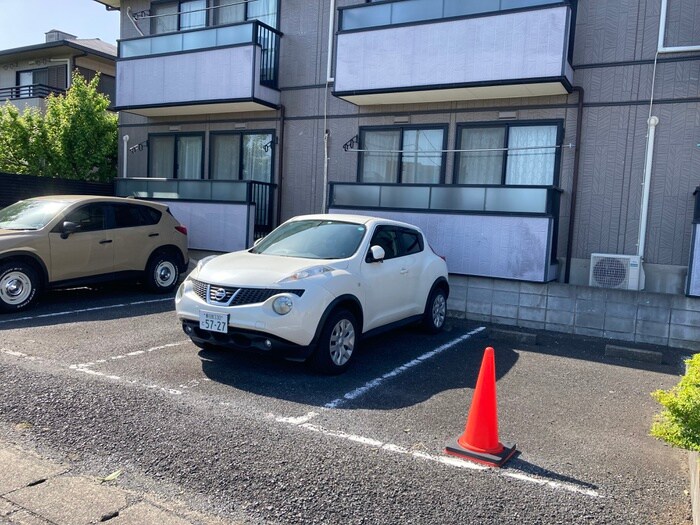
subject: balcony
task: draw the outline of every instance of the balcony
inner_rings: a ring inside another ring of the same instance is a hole
[[[117,64],[117,109],[150,117],[225,113],[276,109],[280,102],[280,93],[277,89],[278,62],[280,33],[257,20],[243,23],[123,40],[119,41],[119,58]]]
[[[561,191],[553,186],[502,186],[330,183],[329,194],[329,212],[379,216],[418,225],[426,234],[436,252],[446,257],[449,273],[533,282],[548,282],[557,278],[558,266],[556,259],[559,206]]]
[[[394,0],[340,8],[336,47],[334,95],[357,105],[425,103],[502,98],[563,95],[571,91],[573,72],[569,60],[569,50],[575,17],[575,0],[483,0],[472,2],[460,0]]]
[[[22,110],[27,107],[34,107],[43,111],[45,108],[45,99],[54,94],[64,94],[65,90],[42,84],[31,84],[33,85],[14,86],[10,87],[0,88],[0,104],[8,100],[19,109]]]

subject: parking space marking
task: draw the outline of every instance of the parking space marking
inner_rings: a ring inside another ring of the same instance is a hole
[[[41,361],[41,357],[33,356],[29,355],[22,352],[10,350],[5,348],[0,349],[0,353],[14,357],[30,361]]]
[[[91,362],[69,365],[69,369],[86,374],[105,378],[116,381],[125,381],[131,384],[139,384],[148,389],[157,389],[172,395],[182,395],[184,389],[190,389],[199,384],[199,380],[192,380],[185,384],[180,385],[180,389],[162,387],[156,384],[144,383],[139,383],[138,381],[125,379],[119,376],[99,371],[92,369],[95,365],[107,363],[111,361],[123,360],[127,358],[149,354],[153,352],[179,346],[188,343],[190,339],[182,341],[161,345],[144,350],[139,350],[103,359],[99,359]]]
[[[104,306],[88,308],[42,314],[34,316],[29,316],[18,318],[4,320],[0,320],[0,324],[46,318],[62,316],[80,313],[104,310],[114,308],[132,306],[169,301],[174,302],[172,297],[140,301],[136,301],[128,303],[122,303]]]
[[[386,380],[395,377],[437,355],[469,339],[475,335],[485,330],[485,327],[479,327],[449,342],[406,363],[383,375],[368,382],[364,385],[324,405],[327,409],[334,409],[361,396],[380,385]]]
[[[295,426],[300,428],[327,436],[353,442],[379,450],[408,456],[414,459],[424,460],[439,463],[451,467],[479,471],[490,471],[497,475],[550,488],[556,490],[561,490],[595,498],[602,498],[601,494],[595,490],[571,483],[556,481],[548,479],[534,477],[523,473],[491,468],[480,464],[467,461],[451,456],[436,455],[417,450],[412,450],[401,446],[367,437],[351,434],[341,431],[328,429],[308,422],[308,417],[314,417],[319,414],[311,412],[306,415],[298,418],[282,417],[274,417],[275,421]]]

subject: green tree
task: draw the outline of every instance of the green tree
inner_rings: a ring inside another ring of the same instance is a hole
[[[108,181],[116,176],[118,139],[117,134],[117,115],[106,110],[110,103],[108,97],[98,92],[99,73],[89,82],[77,71],[73,72],[71,88],[63,95],[52,95],[47,99],[45,116],[33,107],[21,113],[9,102],[0,107],[0,170],[15,173],[94,181]]]
[[[107,96],[98,92],[99,73],[88,83],[78,71],[73,72],[71,88],[63,95],[53,95],[48,98],[44,121],[52,153],[48,157],[52,174],[64,178],[97,181],[106,181],[116,177],[117,152],[118,146],[117,115],[106,110],[110,102]]]
[[[50,149],[43,118],[37,108],[28,108],[22,113],[12,104],[6,102],[0,109],[0,171],[23,174],[30,174],[43,175],[50,155]]]
[[[659,390],[651,394],[665,409],[657,417],[651,429],[652,435],[674,446],[694,451],[700,451],[700,354],[696,354],[690,359],[686,360],[687,369],[686,373],[675,387],[669,391]]]

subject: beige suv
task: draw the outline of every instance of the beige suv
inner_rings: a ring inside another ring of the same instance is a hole
[[[166,205],[129,198],[90,196],[47,196],[20,201],[0,211],[0,312],[16,311],[32,305],[42,289],[75,286],[128,278],[140,279],[154,292],[168,292],[176,287],[181,272],[185,271],[188,265],[187,230],[174,218]]]

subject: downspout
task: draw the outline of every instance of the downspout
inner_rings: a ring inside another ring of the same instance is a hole
[[[580,153],[582,138],[582,127],[584,96],[584,89],[579,86],[574,86],[573,91],[578,93],[578,100],[576,138],[574,154],[574,164],[572,182],[570,212],[569,219],[565,268],[564,282],[568,284],[570,280],[571,264],[573,248],[574,226],[576,210],[577,189],[578,185],[579,173]]]
[[[279,181],[276,198],[276,222],[275,226],[281,224],[282,189],[284,160],[284,145],[285,123],[285,118],[286,110],[284,105],[280,105],[280,124],[279,145],[278,149],[279,161],[278,169],[279,171]]]
[[[640,222],[639,237],[637,255],[643,258],[646,240],[646,233],[647,227],[650,192],[651,173],[654,150],[655,129],[659,122],[658,116],[650,116],[647,122],[648,123],[647,148],[645,161],[642,205],[640,217]]]
[[[327,65],[327,71],[324,95],[323,143],[324,145],[323,175],[322,209],[320,213],[327,213],[328,207],[328,187],[329,179],[328,175],[329,161],[328,149],[329,131],[327,125],[327,112],[328,90],[329,84],[335,81],[332,75],[333,43],[335,16],[335,0],[330,0],[329,7],[328,40]]]

